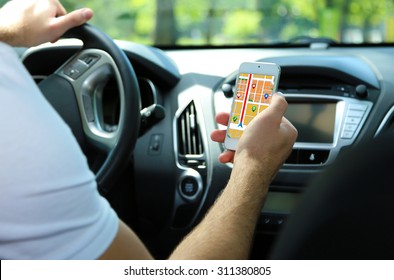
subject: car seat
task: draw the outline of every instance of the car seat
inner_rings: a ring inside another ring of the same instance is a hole
[[[333,164],[315,178],[305,194],[301,202],[289,218],[274,246],[271,256],[272,259],[317,259],[321,260],[334,259],[394,259],[394,134],[387,134],[359,145],[348,151]]]

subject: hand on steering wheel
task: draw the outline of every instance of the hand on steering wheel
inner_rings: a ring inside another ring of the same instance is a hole
[[[80,39],[83,43],[82,49],[39,85],[41,90],[47,99],[71,128],[83,151],[92,147],[105,151],[107,155],[105,160],[96,173],[97,182],[101,193],[107,193],[111,188],[111,184],[123,165],[128,159],[134,148],[138,136],[140,121],[140,95],[137,77],[127,57],[111,38],[91,25],[86,24],[72,29],[66,33],[65,37]],[[102,106],[103,89],[110,79],[115,79],[119,90],[119,121],[114,131],[108,131],[104,128]]]

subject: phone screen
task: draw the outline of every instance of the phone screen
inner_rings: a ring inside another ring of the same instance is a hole
[[[227,138],[237,139],[240,138],[244,130],[255,116],[266,109],[269,105],[275,88],[276,77],[272,75],[245,73],[240,73],[237,80],[236,89],[234,100],[230,115],[229,127],[227,131]]]

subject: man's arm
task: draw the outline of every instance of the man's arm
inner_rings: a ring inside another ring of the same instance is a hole
[[[67,14],[64,8],[58,0],[13,0],[5,4],[0,10],[0,41],[4,42],[12,46],[21,47],[29,47],[38,45],[47,42],[53,42],[57,40],[70,28],[81,25],[93,17],[93,12],[86,8],[74,11]]]
[[[222,194],[203,220],[176,249],[170,257],[174,259],[244,259],[248,258],[253,237],[255,226],[268,192],[269,185],[290,152],[297,136],[297,130],[283,116],[287,108],[287,103],[281,95],[274,95],[271,106],[256,117],[247,128],[239,142],[236,152],[226,151],[220,157],[221,162],[229,162],[234,158],[234,167],[228,184]],[[214,141],[224,142],[225,131],[215,130],[211,136]],[[227,124],[228,114],[218,116],[218,123]]]
[[[99,259],[104,260],[141,260],[143,259],[150,260],[154,258],[151,255],[148,250],[136,234],[123,222],[119,220],[118,232],[115,238],[111,244],[107,249],[100,257]]]

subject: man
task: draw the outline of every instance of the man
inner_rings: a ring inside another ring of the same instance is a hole
[[[32,46],[49,41],[56,41],[69,28],[83,24],[94,15],[88,8],[67,13],[57,0],[14,0],[7,3],[0,11],[0,125],[1,129],[0,144],[0,160],[2,164],[0,171],[0,259],[152,259],[151,255],[137,236],[116,215],[105,199],[98,194],[93,173],[89,170],[86,160],[70,130],[44,98],[10,46]],[[278,94],[273,97],[270,107],[253,120],[239,142],[236,152],[226,151],[218,157],[222,163],[233,162],[234,166],[228,185],[202,221],[179,245],[171,255],[170,259],[247,259],[249,253],[255,226],[271,181],[289,154],[297,136],[297,130],[283,117],[288,105],[282,95]],[[224,142],[225,131],[214,130],[211,136],[213,141]],[[217,115],[217,122],[226,126],[229,117],[227,113]]]

